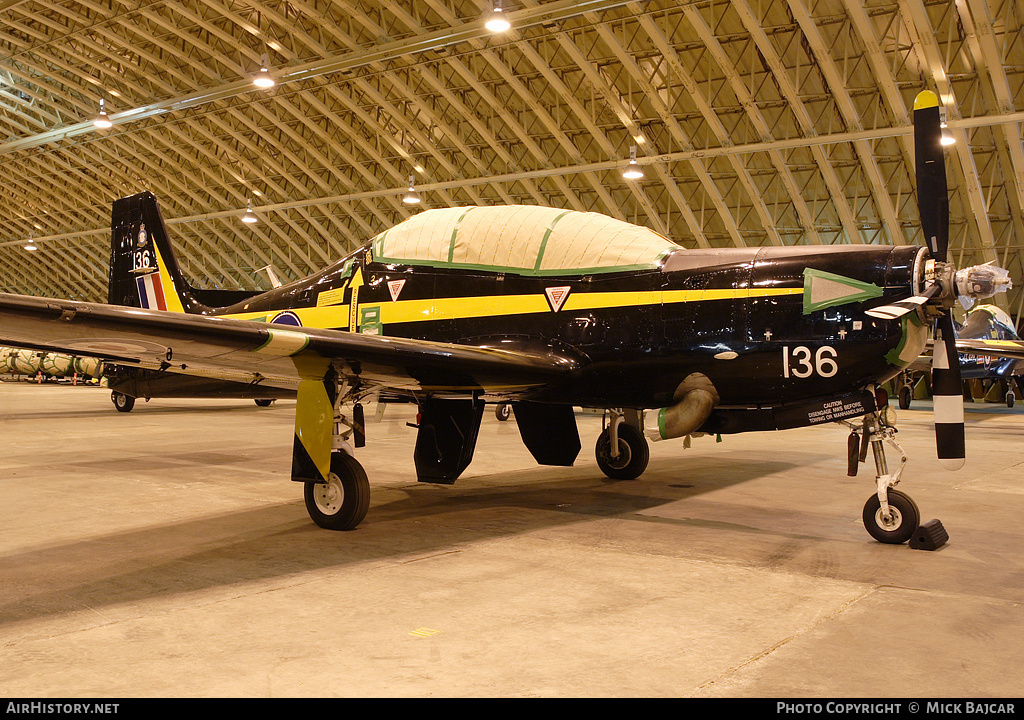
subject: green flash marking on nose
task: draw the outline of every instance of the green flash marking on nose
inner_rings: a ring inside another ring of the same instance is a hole
[[[806,267],[804,271],[803,315],[834,306],[881,297],[884,291],[876,285],[835,274]]]

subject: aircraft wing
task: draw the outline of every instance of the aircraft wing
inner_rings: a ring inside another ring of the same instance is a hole
[[[957,352],[999,359],[1011,359],[1024,360],[1024,341],[1020,340],[982,339],[967,339],[957,338],[956,343]],[[920,356],[908,366],[907,370],[926,371],[931,370],[932,358],[930,354],[925,354]],[[930,350],[933,346],[933,340],[929,339],[926,347]]]
[[[958,351],[977,355],[1000,358],[1024,359],[1024,341],[1020,340],[998,339],[957,339],[956,343]]]
[[[321,377],[331,361],[345,378],[358,378],[363,385],[414,391],[459,392],[481,391],[512,397],[568,380],[576,362],[550,353],[478,347],[360,334],[342,331],[276,325],[240,320],[44,298],[0,294],[0,344],[90,355],[129,365],[292,388],[302,379]]]

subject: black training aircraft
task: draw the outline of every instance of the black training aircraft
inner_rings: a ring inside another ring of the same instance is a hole
[[[597,463],[609,478],[639,477],[648,462],[648,439],[783,429],[858,418],[855,433],[875,448],[877,487],[863,510],[867,530],[881,542],[904,543],[918,527],[920,515],[913,501],[891,487],[900,477],[886,470],[883,446],[894,434],[876,387],[902,371],[925,347],[929,323],[936,319],[942,337],[952,340],[950,308],[963,290],[946,258],[948,220],[937,98],[926,91],[915,107],[920,211],[930,247],[855,246],[685,249],[649,230],[593,213],[524,206],[449,208],[424,211],[388,230],[322,272],[260,294],[233,295],[194,289],[181,276],[154,197],[149,192],[115,201],[112,214],[112,261],[108,305],[0,294],[0,342],[88,354],[137,371],[122,378],[125,391],[141,377],[148,383],[240,382],[252,398],[294,393],[297,401],[291,478],[305,483],[306,508],[317,525],[340,530],[356,528],[369,508],[368,476],[350,451],[364,443],[361,402],[379,393],[419,404],[414,460],[419,480],[451,484],[470,463],[485,403],[511,403],[525,444],[540,464],[571,465],[581,449],[573,406],[605,409],[607,422],[596,444]],[[963,464],[963,414],[956,363],[945,369],[955,390],[936,400],[938,451],[949,465]],[[944,343],[936,346],[936,372],[942,374]]]

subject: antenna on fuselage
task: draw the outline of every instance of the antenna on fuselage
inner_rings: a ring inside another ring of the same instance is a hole
[[[283,284],[278,277],[272,265],[267,265],[258,269],[257,272],[266,272],[269,280],[274,288],[280,287]]]

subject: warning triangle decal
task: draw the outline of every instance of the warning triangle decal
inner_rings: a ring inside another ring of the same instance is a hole
[[[567,286],[546,288],[545,291],[549,304],[553,312],[557,312],[561,309],[570,293],[571,288]]]
[[[392,300],[395,301],[398,297],[402,290],[406,281],[404,278],[400,280],[392,281],[388,281],[388,286]]]

